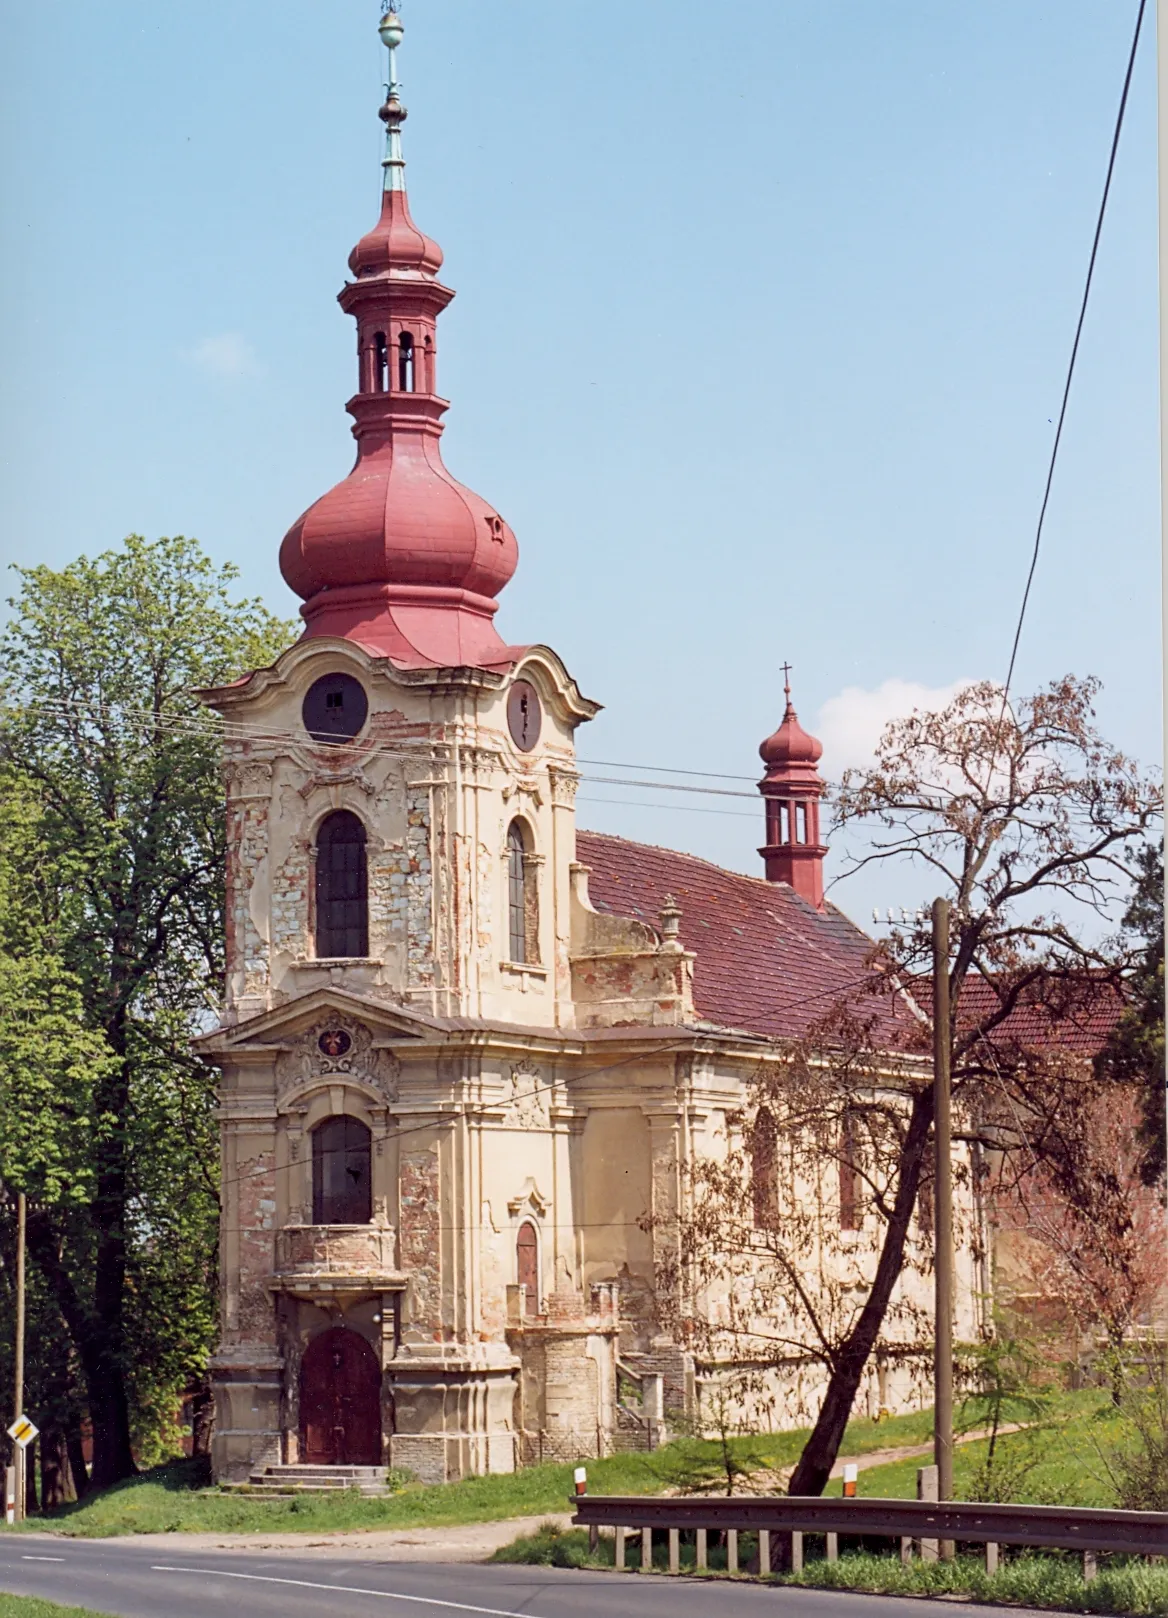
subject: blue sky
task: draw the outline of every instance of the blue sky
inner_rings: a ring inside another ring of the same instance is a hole
[[[589,9],[551,0],[404,0],[406,151],[414,217],[442,243],[456,300],[439,329],[442,389],[452,401],[444,453],[451,470],[498,505],[518,532],[522,559],[498,618],[506,639],[550,642],[606,712],[580,736],[584,757],[754,775],[757,744],[781,718],[781,662],[792,661],[800,716],[829,742],[829,772],[856,760],[878,716],[961,679],[1005,672],[1135,9],[1134,0],[990,0],[965,8],[924,1],[731,0],[717,8],[652,0]],[[0,344],[7,382],[0,410],[4,560],[64,562],[131,532],[195,534],[277,610],[293,611],[275,563],[284,529],[351,464],[345,401],[354,386],[353,332],[335,304],[350,246],[376,219],[381,131],[377,0],[207,0],[193,9],[122,0],[95,16],[2,0],[9,75],[0,115],[5,167]],[[1153,39],[1148,32],[1139,65],[1018,678],[1022,690],[1070,670],[1103,678],[1100,719],[1110,737],[1152,763],[1160,740]],[[656,805],[649,791],[583,787],[581,821],[757,871],[762,816],[741,800],[721,814]],[[853,913],[926,898],[915,879],[884,874],[834,892]]]

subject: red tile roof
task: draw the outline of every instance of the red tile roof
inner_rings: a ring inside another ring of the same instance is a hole
[[[694,856],[599,833],[580,831],[577,835],[577,858],[590,869],[589,894],[596,911],[633,917],[655,927],[665,895],[671,894],[681,907],[680,937],[685,948],[695,954],[694,997],[699,1018],[719,1026],[788,1039],[800,1036],[844,997],[859,995],[872,976],[866,963],[874,943],[833,905],[819,913],[786,885],[729,871]],[[869,1015],[880,1003],[865,993],[859,1009]],[[899,1020],[910,1016],[899,996]]]
[[[1055,979],[1037,983],[1026,990],[1009,1016],[986,1036],[998,1052],[1025,1049],[1060,1050],[1087,1057],[1099,1053],[1123,1012],[1125,1001],[1120,987],[1108,979],[1084,974],[1071,979]],[[1001,1004],[1002,994],[986,977],[970,976],[964,984],[958,1006],[957,1031],[969,1030],[990,1017]],[[913,998],[931,1015],[932,987],[929,978],[913,982]]]

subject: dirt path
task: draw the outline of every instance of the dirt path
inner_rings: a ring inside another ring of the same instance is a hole
[[[495,1550],[526,1534],[532,1533],[544,1522],[554,1522],[563,1528],[570,1526],[571,1514],[564,1512],[453,1526],[342,1532],[324,1535],[287,1533],[249,1534],[180,1533],[118,1536],[118,1543],[152,1552],[180,1546],[183,1551],[294,1551],[300,1556],[369,1559],[398,1562],[473,1563],[487,1560]],[[854,1464],[862,1471],[899,1460],[932,1455],[932,1443],[883,1449],[856,1456],[840,1456],[832,1471],[832,1478],[841,1477],[845,1464]],[[790,1469],[755,1476],[762,1487],[753,1492],[780,1492],[790,1474]],[[961,1443],[988,1437],[988,1429],[964,1434]],[[1018,1430],[1017,1423],[999,1427],[1000,1434]],[[55,1539],[57,1535],[28,1534],[26,1538]]]

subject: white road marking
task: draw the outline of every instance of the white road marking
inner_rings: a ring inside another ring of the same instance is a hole
[[[188,1568],[165,1565],[153,1565],[151,1571],[191,1574],[197,1576],[212,1576],[337,1593],[358,1594],[389,1600],[424,1605],[462,1612],[486,1615],[490,1618],[538,1618],[529,1612],[521,1614],[509,1609],[495,1609],[449,1601],[380,1590],[233,1572],[204,1568]]]
[[[63,1563],[66,1559],[62,1557],[43,1555],[32,1555],[26,1554],[21,1557],[25,1560],[43,1562]]]

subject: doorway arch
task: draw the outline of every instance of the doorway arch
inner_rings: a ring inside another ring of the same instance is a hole
[[[381,1369],[372,1347],[360,1334],[346,1328],[332,1328],[312,1340],[303,1357],[300,1373],[300,1454],[303,1465],[381,1465]]]

